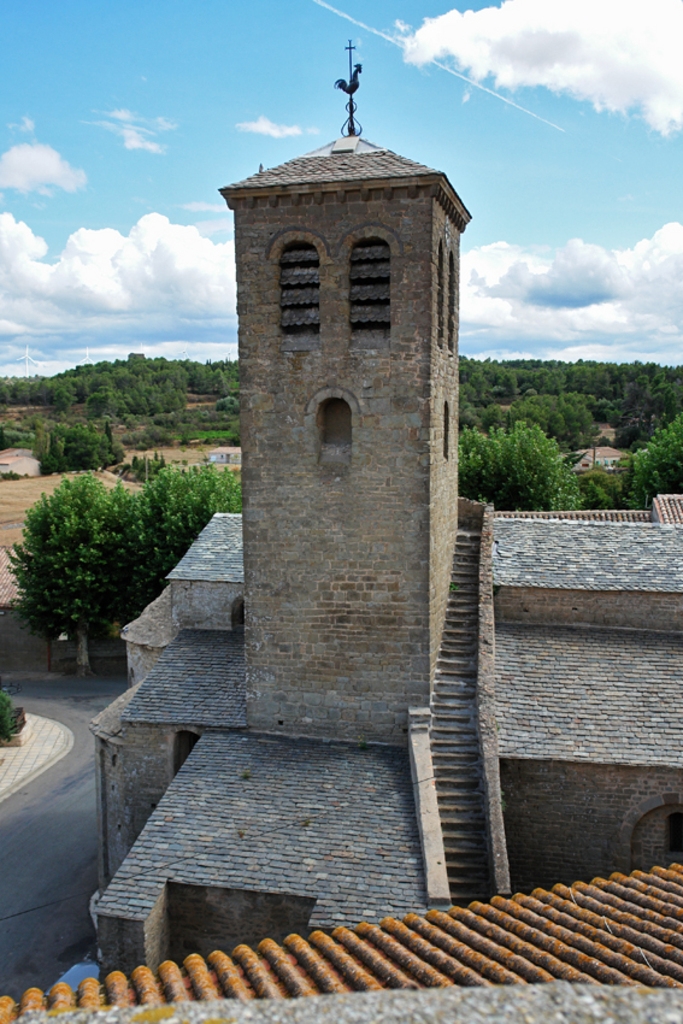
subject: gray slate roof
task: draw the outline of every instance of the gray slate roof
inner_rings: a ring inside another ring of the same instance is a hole
[[[134,723],[164,723],[226,728],[242,728],[246,726],[244,631],[183,629],[166,648],[121,715],[122,721]]]
[[[319,151],[296,158],[278,166],[253,175],[222,190],[228,194],[236,190],[307,184],[317,184],[391,178],[412,178],[443,173],[384,149],[378,148],[371,152],[337,153],[330,155],[319,155]]]
[[[422,862],[407,750],[370,745],[365,751],[351,745],[253,734],[209,732],[202,737],[165,794],[98,905],[98,913],[143,920],[148,915],[165,881],[318,897],[309,927],[329,927],[365,920],[376,922],[387,914],[422,913],[426,903]]]
[[[501,757],[552,759],[606,763],[683,766],[683,722],[680,711],[683,688],[683,636],[679,633],[656,633],[617,629],[501,624],[496,627],[496,717],[499,729],[499,752]]]
[[[242,513],[216,513],[180,561],[166,578],[172,580],[219,582],[244,582],[242,535]]]
[[[665,592],[683,592],[683,528],[649,523],[586,522],[496,518],[494,522],[494,549],[493,558],[494,584],[503,586],[608,591],[619,590]]]

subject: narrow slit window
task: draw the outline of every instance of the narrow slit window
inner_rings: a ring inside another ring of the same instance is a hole
[[[437,339],[439,347],[443,349],[444,333],[444,262],[443,243],[440,241],[438,252],[437,277]]]
[[[448,402],[444,402],[443,429],[443,455],[445,460],[449,460],[449,449],[450,415]]]
[[[297,243],[283,252],[280,261],[280,286],[281,326],[284,338],[289,347],[305,349],[318,344],[320,325],[319,300],[319,256],[315,247],[307,243]]]
[[[320,461],[330,463],[347,463],[351,460],[352,438],[352,419],[351,408],[345,400],[337,398],[331,398],[322,404],[320,409],[318,423],[320,431]]]
[[[452,251],[449,255],[448,290],[448,347],[449,353],[454,353],[455,347],[455,321],[456,299],[455,262]]]
[[[389,339],[391,323],[390,312],[390,280],[391,270],[390,249],[387,243],[378,239],[368,239],[357,243],[352,249],[350,267],[350,322],[353,341],[367,348],[385,346]]]
[[[669,846],[669,852],[679,851],[683,851],[683,813],[679,812],[675,812],[668,816]]]

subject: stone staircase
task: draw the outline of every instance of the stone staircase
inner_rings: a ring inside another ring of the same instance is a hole
[[[491,894],[490,888],[484,779],[478,730],[476,698],[479,606],[479,558],[480,534],[472,529],[458,529],[447,610],[431,701],[431,749],[451,897],[454,903],[461,904],[477,899],[488,900]]]

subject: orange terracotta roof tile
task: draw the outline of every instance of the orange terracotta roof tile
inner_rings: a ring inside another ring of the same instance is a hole
[[[667,525],[683,525],[683,495],[679,494],[659,494],[653,501],[652,517],[655,522],[659,522]]]
[[[511,511],[497,510],[493,513],[495,518],[512,519],[567,520],[609,522],[651,522],[652,516],[650,510],[628,510],[624,509],[612,510],[597,509],[599,510],[568,510],[546,511]]]
[[[9,607],[12,601],[16,598],[18,593],[16,581],[10,566],[8,549],[0,546],[0,607]]]
[[[489,903],[473,902],[468,907],[406,915],[402,921],[386,916],[378,926],[362,922],[354,930],[339,926],[330,934],[317,930],[307,938],[292,933],[280,944],[267,937],[254,949],[242,943],[229,954],[216,950],[204,958],[196,953],[187,956],[181,965],[166,959],[155,973],[145,966],[137,967],[128,979],[120,970],[110,973],[101,984],[92,978],[82,981],[75,992],[65,983],[57,983],[47,994],[36,988],[28,988],[17,1005],[11,997],[0,997],[0,1024],[7,1024],[31,1010],[98,1009],[107,1006],[160,1006],[166,1004],[222,998],[239,1000],[299,998],[304,996],[362,991],[544,983],[561,980],[591,984],[683,988],[683,864],[674,863],[667,869],[655,867],[648,873],[639,871],[565,885],[506,898],[495,896]]]

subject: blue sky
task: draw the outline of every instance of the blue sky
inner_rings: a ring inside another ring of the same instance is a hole
[[[0,104],[0,373],[21,373],[25,345],[46,374],[91,357],[111,358],[135,351],[203,359],[235,354],[234,277],[231,218],[217,192],[218,187],[317,147],[339,135],[345,98],[332,85],[346,70],[345,44],[351,36],[364,68],[357,100],[367,138],[446,172],[474,217],[463,238],[461,352],[471,355],[636,359],[683,364],[683,192],[680,179],[683,138],[683,0],[512,0],[490,3],[353,0],[346,2],[189,0],[34,0],[30,5],[5,4],[0,12],[4,50]]]

